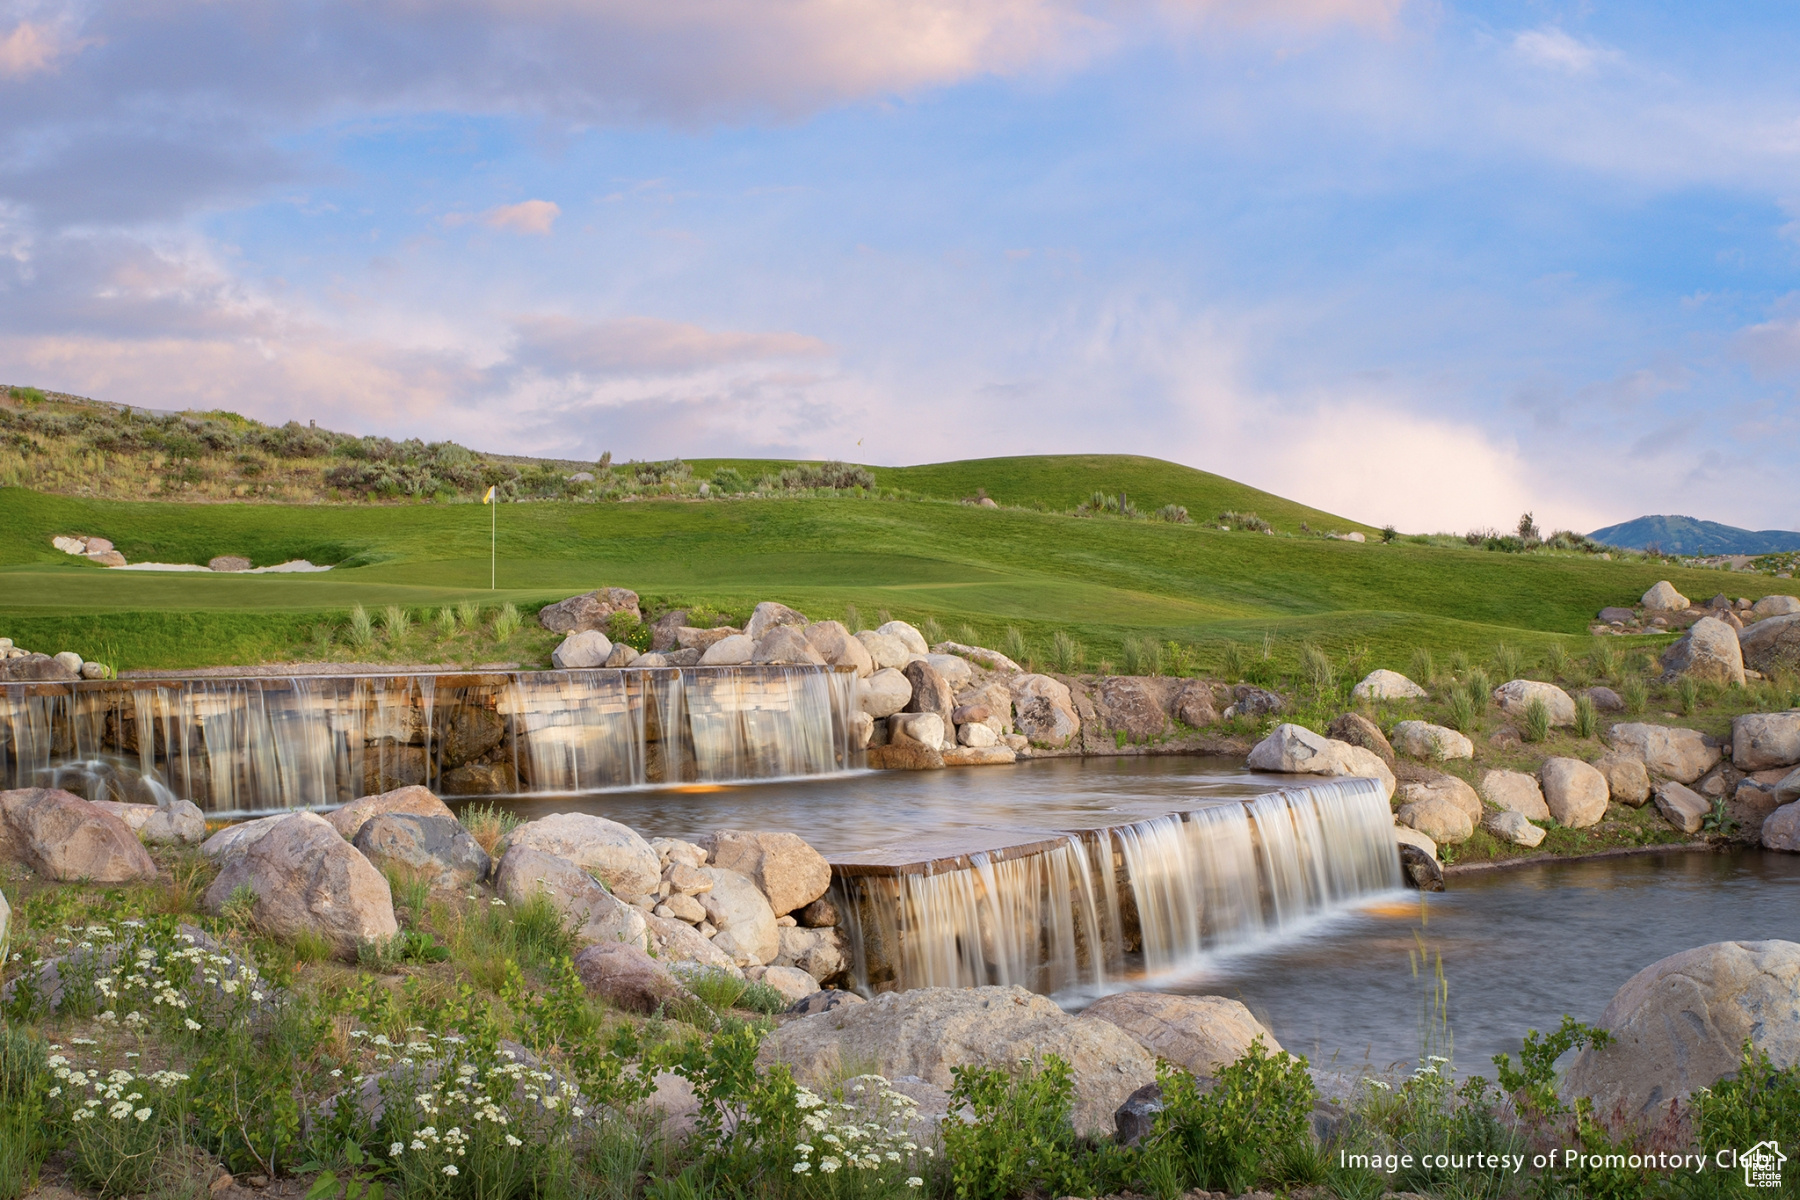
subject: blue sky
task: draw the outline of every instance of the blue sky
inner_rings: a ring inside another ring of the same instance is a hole
[[[0,378],[159,407],[230,407],[259,417],[577,458],[766,453],[901,463],[1012,453],[1121,450],[1178,459],[1360,518],[1426,530],[1509,524],[1527,507],[1545,524],[1586,529],[1648,512],[1679,512],[1758,527],[1800,528],[1800,75],[1800,12],[1779,5],[1447,5],[1388,0],[888,0],[555,0],[245,6],[0,0]]]

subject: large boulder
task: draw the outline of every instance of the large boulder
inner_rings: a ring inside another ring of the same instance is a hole
[[[1567,757],[1550,757],[1540,768],[1539,777],[1545,803],[1552,817],[1565,827],[1582,828],[1596,824],[1604,817],[1609,798],[1609,791],[1605,777],[1596,768],[1581,760]]]
[[[1468,759],[1473,757],[1473,744],[1465,735],[1447,727],[1417,720],[1406,720],[1396,724],[1392,730],[1391,743],[1396,751],[1413,758],[1431,760]]]
[[[674,646],[669,649],[691,649],[703,652],[728,637],[741,634],[742,630],[727,626],[703,628],[680,626],[674,632]]]
[[[525,846],[513,845],[504,853],[494,873],[496,892],[509,904],[520,905],[541,894],[547,898],[582,942],[646,945],[647,918],[643,911],[616,898],[583,870],[566,859]]]
[[[1353,687],[1352,694],[1353,699],[1372,701],[1418,699],[1427,698],[1427,691],[1401,673],[1385,669],[1378,669],[1371,672]]]
[[[1671,1104],[1738,1071],[1746,1040],[1780,1069],[1800,1065],[1800,945],[1790,941],[1722,942],[1687,950],[1649,965],[1626,982],[1609,1003],[1597,1023],[1616,1039],[1607,1047],[1582,1050],[1566,1076],[1566,1092],[1591,1098],[1601,1117],[1653,1118]]]
[[[1104,731],[1111,733],[1124,732],[1130,742],[1142,742],[1165,733],[1168,728],[1168,717],[1163,706],[1162,689],[1155,680],[1138,677],[1104,677],[1096,688],[1094,698]]]
[[[1503,684],[1494,690],[1493,699],[1504,714],[1515,720],[1523,719],[1534,700],[1541,700],[1547,708],[1552,726],[1569,726],[1575,723],[1576,711],[1573,699],[1561,688],[1553,684],[1529,680],[1517,679]]]
[[[1131,1035],[1107,1020],[1070,1016],[1051,1000],[1016,987],[926,988],[881,994],[868,1003],[842,1006],[782,1025],[764,1040],[758,1061],[787,1063],[799,1081],[819,1088],[839,1080],[847,1063],[893,1078],[912,1075],[946,1090],[954,1084],[951,1067],[980,1066],[1016,1071],[1021,1064],[1056,1056],[1070,1065],[1075,1091],[1074,1127],[1080,1134],[1098,1136],[1111,1132],[1113,1111],[1136,1089],[1154,1080],[1155,1060]]]
[[[534,849],[564,859],[585,870],[618,895],[629,897],[654,893],[661,879],[661,865],[656,853],[644,839],[628,827],[599,816],[582,813],[554,814],[516,827],[508,837],[509,846]]]
[[[1642,758],[1627,751],[1610,750],[1593,764],[1606,779],[1611,800],[1634,808],[1641,807],[1648,801],[1651,786],[1647,767]]]
[[[1800,799],[1800,768],[1773,782],[1772,791],[1774,798],[1778,804],[1788,804]]]
[[[504,761],[465,764],[445,772],[440,778],[439,787],[447,795],[460,797],[512,795],[520,791],[520,783],[517,772],[512,763]]]
[[[1467,840],[1473,833],[1476,823],[1464,809],[1453,801],[1443,795],[1427,795],[1422,798],[1402,805],[1397,814],[1399,821],[1409,827],[1425,834],[1439,844],[1455,844]]]
[[[596,943],[580,951],[574,958],[574,968],[589,992],[618,1008],[646,1015],[655,1013],[671,1003],[692,999],[692,995],[668,968],[649,956],[642,946],[622,943]]]
[[[1750,609],[1750,614],[1758,620],[1769,617],[1796,614],[1800,614],[1800,597],[1789,595],[1769,595],[1758,600]]]
[[[1460,809],[1472,822],[1480,823],[1484,810],[1480,796],[1470,784],[1454,776],[1442,775],[1429,780],[1408,782],[1400,785],[1395,799],[1402,805],[1415,803],[1430,799],[1441,799]]]
[[[473,762],[495,748],[505,739],[506,719],[494,710],[466,705],[458,705],[438,715],[435,728],[443,763],[452,768]]]
[[[1197,729],[1214,724],[1220,719],[1212,690],[1204,681],[1190,680],[1182,684],[1172,700],[1170,711],[1175,720],[1186,726]],[[1391,749],[1386,757],[1391,757]]]
[[[0,660],[0,682],[71,682],[80,678],[79,667],[71,668],[63,661],[40,653],[32,653]]]
[[[803,628],[809,623],[805,615],[790,607],[771,601],[758,603],[744,629],[745,634],[754,642],[760,641],[770,632],[779,627]]]
[[[1700,619],[1661,656],[1665,678],[1691,677],[1699,680],[1741,687],[1745,681],[1743,657],[1737,630],[1722,620],[1709,616]]]
[[[1080,731],[1080,722],[1068,686],[1051,677],[1039,674],[1022,674],[1010,680],[1015,727],[1034,744],[1055,747],[1065,746]]]
[[[492,866],[489,858],[472,836],[454,818],[403,813],[382,813],[364,822],[351,843],[380,870],[396,869],[426,880],[435,888],[466,888],[486,879]]]
[[[850,963],[843,936],[836,928],[813,928],[781,927],[779,931],[779,949],[772,965],[795,967],[804,971],[817,980],[826,981],[844,973]]]
[[[1800,764],[1800,710],[1777,713],[1752,713],[1735,718],[1731,740],[1733,764],[1741,771],[1752,772]]]
[[[641,620],[637,594],[627,589],[608,587],[566,599],[541,609],[538,614],[539,623],[545,629],[558,633],[604,630],[614,613],[625,612]]]
[[[200,846],[201,853],[210,860],[221,861],[242,852],[268,832],[273,826],[290,814],[282,813],[227,825],[211,836]]]
[[[1800,668],[1800,613],[1769,617],[1746,626],[1739,634],[1740,647],[1745,666],[1768,675]]]
[[[875,672],[858,683],[858,700],[862,711],[874,719],[883,719],[905,709],[912,696],[912,685],[900,670],[888,667]]]
[[[745,634],[730,634],[707,647],[698,659],[698,665],[707,667],[744,665],[750,663],[757,644]]]
[[[911,689],[911,695],[902,712],[935,713],[941,717],[947,730],[953,726],[953,713],[956,706],[954,689],[944,675],[927,661],[916,659],[906,665],[903,674]]]
[[[974,671],[968,660],[958,655],[933,652],[922,659],[942,675],[950,687],[952,692],[968,687],[974,680]]]
[[[890,635],[871,631],[861,631],[854,635],[868,654],[875,670],[903,667],[913,653],[900,639]]]
[[[1479,786],[1480,797],[1498,810],[1519,812],[1530,820],[1546,820],[1552,817],[1537,779],[1524,773],[1505,770],[1489,770],[1484,773]]]
[[[1692,784],[1719,762],[1722,756],[1719,747],[1711,745],[1699,731],[1644,723],[1620,723],[1611,727],[1607,734],[1607,742],[1616,750],[1631,753],[1642,760],[1651,773],[1687,784]]]
[[[929,645],[918,629],[905,621],[893,620],[880,625],[875,632],[898,640],[909,654],[924,655],[930,652]]]
[[[325,818],[346,841],[353,841],[363,824],[377,815],[390,814],[406,814],[455,820],[454,813],[431,791],[421,786],[408,786],[378,794],[362,797],[326,814]]]
[[[776,625],[755,642],[750,659],[751,664],[823,666],[826,661],[810,643],[798,627],[787,625]]]
[[[24,865],[44,878],[58,881],[115,884],[146,881],[154,878],[158,870],[136,835],[125,822],[86,800],[60,789],[34,788],[0,792],[0,860]]]
[[[1641,599],[1642,608],[1658,612],[1673,612],[1684,611],[1690,607],[1691,602],[1674,588],[1672,584],[1665,580],[1657,583],[1644,593]]]
[[[680,920],[652,914],[644,917],[648,931],[648,947],[656,957],[678,971],[701,968],[722,971],[735,977],[742,977],[742,971],[733,960],[691,925]]]
[[[1327,736],[1332,739],[1363,748],[1375,754],[1391,767],[1395,762],[1395,750],[1377,725],[1367,717],[1358,712],[1348,712],[1339,715],[1327,728]]]
[[[1654,801],[1657,809],[1672,826],[1688,834],[1698,833],[1711,809],[1709,800],[1680,783],[1670,780],[1657,784],[1654,793]]]
[[[1288,723],[1279,726],[1251,750],[1246,763],[1253,770],[1331,776],[1358,776],[1383,780],[1387,795],[1392,795],[1395,785],[1394,774],[1377,755],[1360,747],[1326,738],[1300,725]]]
[[[824,896],[831,883],[831,868],[825,858],[795,834],[784,832],[756,832],[720,831],[701,839],[700,844],[716,867],[745,875],[759,887],[776,916],[786,915]]]
[[[714,867],[698,868],[712,882],[712,887],[698,897],[717,933],[713,943],[740,966],[751,966],[769,963],[775,959],[781,947],[776,913],[754,880],[736,871]]]
[[[1482,824],[1493,836],[1509,843],[1529,848],[1537,846],[1545,838],[1545,830],[1532,822],[1521,812],[1507,810],[1490,814]]]
[[[888,744],[895,747],[915,745],[934,751],[944,749],[951,739],[953,726],[949,726],[937,713],[919,713],[901,712],[888,718]]]
[[[1150,1054],[1181,1067],[1200,1078],[1209,1078],[1241,1057],[1258,1037],[1271,1054],[1281,1054],[1283,1049],[1273,1035],[1241,1002],[1220,996],[1189,996],[1136,990],[1103,997],[1085,1010],[1083,1017],[1105,1021],[1121,1028]]]
[[[1791,802],[1777,808],[1765,820],[1761,829],[1761,843],[1765,848],[1793,853],[1800,853],[1800,802]]]
[[[823,621],[807,625],[803,631],[806,641],[828,665],[853,668],[859,677],[868,677],[875,669],[873,660],[864,644],[852,636],[842,623],[835,621]]]
[[[187,800],[174,800],[166,804],[119,803],[107,801],[94,802],[96,807],[120,819],[146,844],[161,845],[198,844],[207,838],[204,812],[196,805]]]
[[[399,933],[389,885],[384,876],[325,819],[308,811],[281,817],[240,853],[226,859],[223,868],[204,894],[206,910],[219,915],[239,888],[247,889],[254,898],[251,916],[259,931],[286,940],[307,932],[323,938],[337,957],[354,960],[361,945],[385,941]]]
[[[552,652],[552,663],[555,668],[563,670],[596,669],[606,667],[614,646],[606,635],[596,630],[583,630],[569,634]]]

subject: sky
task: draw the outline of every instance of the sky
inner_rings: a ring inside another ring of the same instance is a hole
[[[213,0],[0,0],[0,379],[156,408],[227,408],[259,418],[564,458],[801,457],[893,464],[1033,453],[1146,453],[1215,472],[1360,520],[1418,532],[1512,525],[1526,509],[1546,528],[1590,529],[1647,513],[1681,513],[1759,529],[1800,525],[1800,9],[1775,3],[1464,4],[1371,0],[345,0],[223,5]]]

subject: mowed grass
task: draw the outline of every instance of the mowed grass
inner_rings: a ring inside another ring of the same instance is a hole
[[[402,605],[418,615],[463,600],[524,610],[603,584],[631,587],[656,606],[702,604],[740,615],[761,599],[779,599],[818,617],[844,617],[851,605],[870,626],[885,613],[996,643],[1014,625],[1042,662],[1053,630],[1066,629],[1085,644],[1089,665],[1117,658],[1123,639],[1147,635],[1192,646],[1201,666],[1213,661],[1229,639],[1290,659],[1309,641],[1333,653],[1367,650],[1369,664],[1404,670],[1414,646],[1486,653],[1499,642],[1539,651],[1556,639],[1587,642],[1586,624],[1602,605],[1630,603],[1660,577],[1698,599],[1767,582],[1642,562],[1224,532],[1215,528],[932,501],[858,497],[596,504],[541,502],[499,508],[499,590],[489,591],[489,509],[476,504],[318,505],[128,503],[48,495],[0,488],[0,634],[37,650],[71,649],[127,667],[171,667],[306,658],[324,629],[340,626],[352,606]],[[111,572],[55,551],[49,538],[62,532],[107,536],[132,561],[204,562],[218,553],[242,554],[262,566],[299,556],[340,566],[322,575],[223,576]],[[506,648],[527,662],[546,658],[552,638],[526,639]],[[1049,486],[1035,468],[1015,467],[1019,488]],[[966,478],[1006,478],[975,463]],[[463,644],[458,655],[481,657],[482,647]],[[979,485],[1008,501],[1002,483]]]

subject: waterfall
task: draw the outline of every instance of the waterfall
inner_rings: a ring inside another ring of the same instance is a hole
[[[1044,993],[1097,986],[1127,974],[1162,974],[1193,965],[1208,952],[1244,944],[1356,899],[1403,885],[1385,789],[1375,780],[1343,779],[1263,795],[1246,804],[1229,803],[1099,829],[1075,831],[1009,855],[1004,851],[979,852],[905,871],[834,862],[833,898],[846,916],[853,975],[860,990],[1017,983]]]
[[[453,796],[580,792],[663,783],[725,781],[825,774],[861,765],[849,731],[856,698],[854,674],[818,667],[756,667],[122,681],[0,684],[0,788],[56,786],[59,778],[116,796],[127,792],[174,795],[222,817],[335,806],[369,793],[417,783]]]

